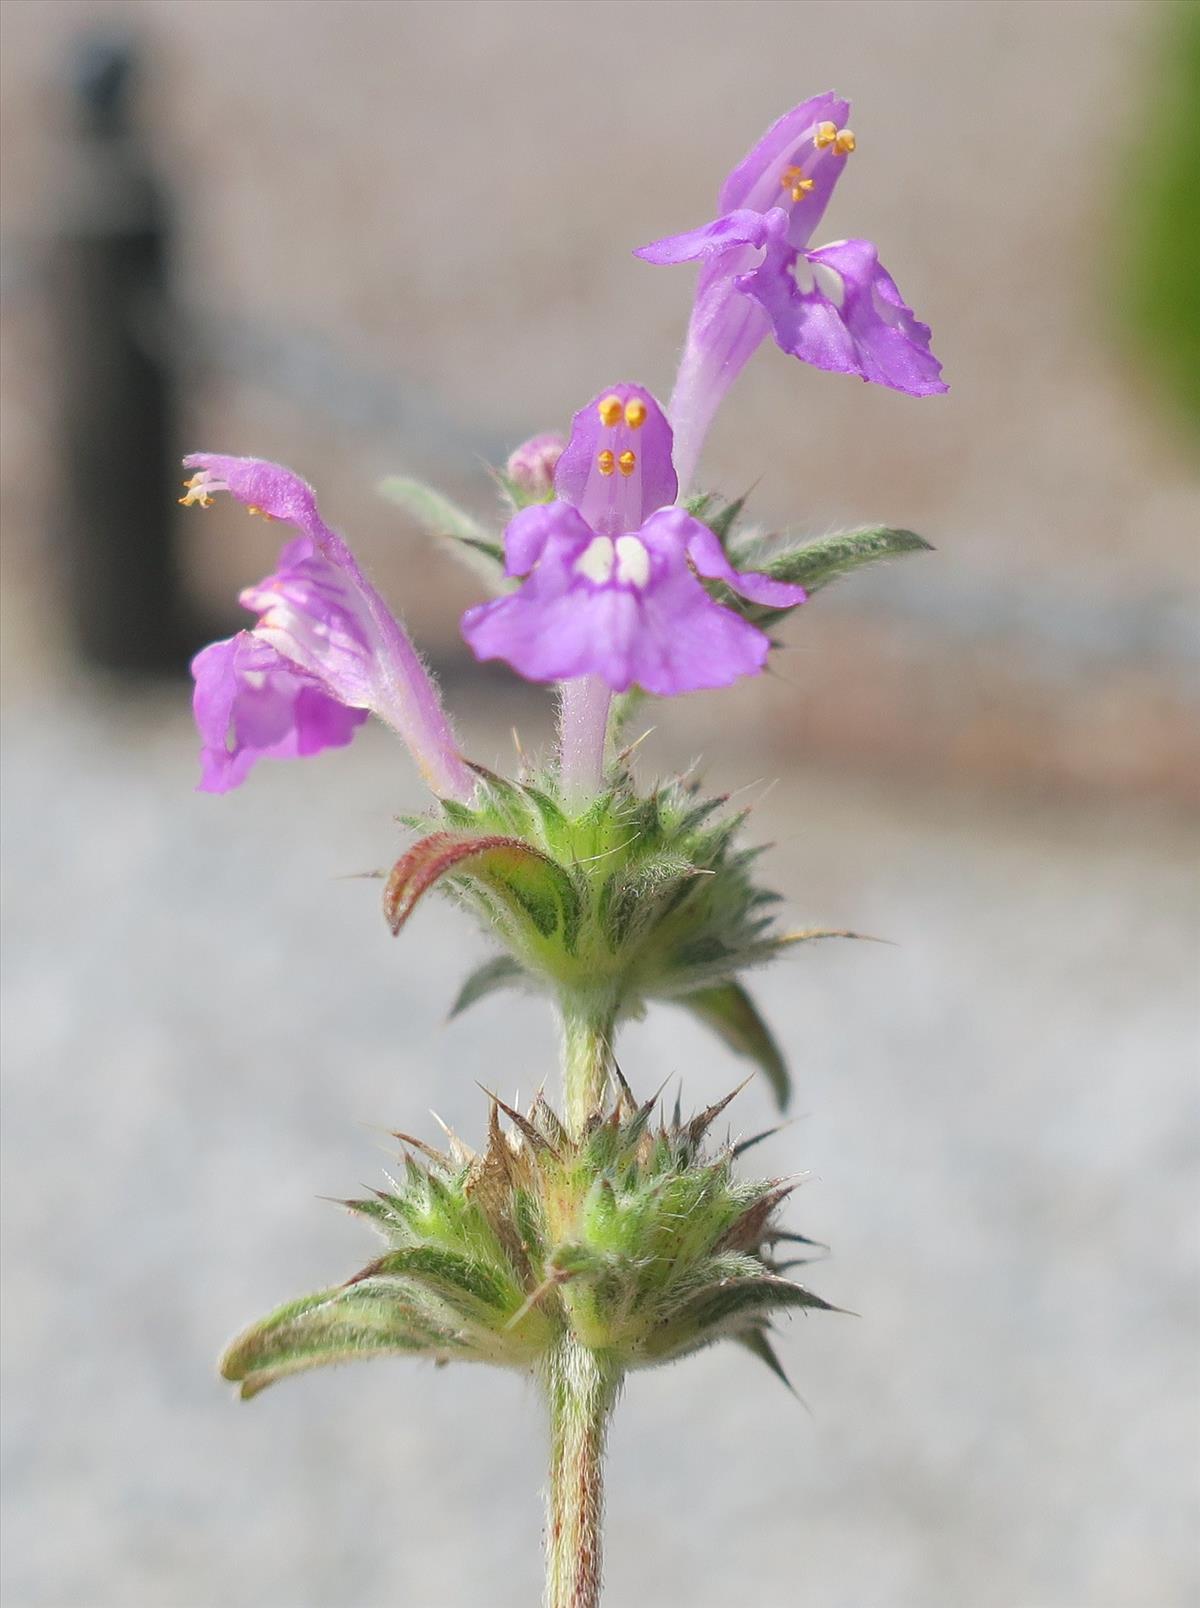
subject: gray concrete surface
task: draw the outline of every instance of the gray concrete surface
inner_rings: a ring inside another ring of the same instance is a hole
[[[214,1358],[231,1331],[278,1300],[352,1272],[373,1242],[317,1194],[349,1194],[385,1166],[385,1127],[424,1127],[430,1105],[469,1135],[483,1119],[475,1079],[526,1092],[548,1073],[554,1038],[539,1004],[492,1002],[446,1029],[440,1021],[462,967],[481,947],[449,905],[432,903],[394,944],[378,918],[374,885],[337,877],[385,863],[399,836],[388,817],[418,797],[403,756],[378,732],[304,767],[265,766],[242,793],[221,801],[196,795],[184,690],[135,703],[65,688],[9,708],[6,764],[5,1603],[10,1608],[529,1608],[538,1600],[542,1431],[534,1393],[515,1377],[385,1362],[295,1381],[244,1407],[214,1377]],[[781,1344],[811,1417],[742,1354],[722,1349],[630,1385],[612,1439],[607,1602],[614,1608],[1188,1608],[1196,1603],[1195,952],[1194,836],[1159,814],[984,806],[966,797],[903,794],[793,767],[759,808],[775,871],[798,920],[846,922],[899,940],[898,947],[828,945],[763,976],[759,989],[795,1062],[801,1120],[753,1154],[764,1171],[812,1171],[792,1219],[835,1248],[813,1286],[862,1315],[795,1321]],[[739,1066],[663,1008],[626,1036],[622,1062],[639,1090],[679,1072],[695,1105],[729,1086]],[[736,1106],[736,1126],[753,1131],[771,1119],[767,1092],[753,1085]],[[509,710],[476,718],[477,755],[494,758]],[[752,755],[724,753],[714,783],[755,775]],[[647,746],[664,763],[694,740],[686,727]]]

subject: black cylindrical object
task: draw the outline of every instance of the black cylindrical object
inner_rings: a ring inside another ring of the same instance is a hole
[[[170,228],[166,198],[130,112],[136,65],[133,45],[125,39],[90,39],[77,51],[71,85],[75,108],[76,150],[58,233],[54,282],[60,337],[63,564],[62,585],[79,651],[90,661],[119,670],[152,671],[177,667],[181,654],[179,583],[173,533],[178,480],[170,351],[168,260]]]

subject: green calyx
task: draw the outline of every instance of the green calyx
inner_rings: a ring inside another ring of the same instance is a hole
[[[493,1098],[487,1145],[474,1153],[452,1134],[445,1152],[399,1134],[408,1149],[403,1178],[369,1199],[344,1202],[380,1231],[388,1249],[347,1283],[286,1304],[235,1340],[222,1359],[221,1372],[249,1397],[288,1375],[356,1358],[390,1354],[537,1369],[569,1339],[601,1358],[609,1376],[672,1360],[724,1338],[737,1339],[782,1375],[767,1332],[771,1315],[800,1307],[829,1309],[829,1304],[788,1279],[773,1253],[783,1240],[813,1243],[776,1227],[776,1211],[793,1186],[777,1180],[738,1181],[732,1145],[706,1150],[705,1137],[732,1095],[690,1120],[655,1121],[656,1098],[638,1105],[623,1082],[617,1102],[605,1115],[594,1115],[576,1140],[540,1095],[526,1116]]]
[[[624,772],[580,814],[569,811],[550,780],[512,782],[483,771],[473,804],[443,803],[443,827],[423,837],[397,862],[386,883],[383,908],[394,933],[400,931],[423,894],[437,884],[461,899],[507,951],[481,966],[465,981],[454,1007],[455,1014],[500,988],[524,985],[556,995],[566,1015],[608,1026],[642,1013],[648,1000],[679,1003],[764,1071],[782,1106],[789,1082],[781,1052],[737,976],[806,940],[858,935],[821,929],[787,932],[774,930],[773,908],[779,896],[756,885],[750,872],[760,850],[737,843],[746,812],[725,812],[725,798],[702,798],[695,783],[677,778],[640,797]]]

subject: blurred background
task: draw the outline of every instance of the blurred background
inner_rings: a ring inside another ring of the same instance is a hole
[[[425,476],[483,515],[494,508],[485,466],[617,378],[668,391],[690,299],[690,274],[637,263],[632,247],[709,218],[720,178],[779,112],[826,87],[852,98],[859,145],[824,234],[869,236],[935,339],[952,391],[926,403],[805,369],[766,345],[734,390],[709,445],[703,479],[812,534],[877,520],[922,531],[939,551],[842,583],[797,615],[769,679],[655,710],[646,773],[700,756],[715,788],[749,784],[789,919],[863,929],[897,941],[799,954],[756,988],[793,1062],[801,1120],[754,1152],[764,1171],[810,1173],[792,1222],[834,1249],[808,1282],[861,1317],[796,1321],[780,1346],[810,1414],[739,1353],[718,1351],[631,1383],[612,1438],[607,1602],[775,1608],[1178,1608],[1200,1602],[1197,1221],[1197,535],[1200,530],[1200,8],[1184,3],[894,1],[646,4],[4,0],[0,57],[5,925],[5,1600],[10,1608],[441,1608],[538,1600],[542,1433],[533,1391],[513,1378],[392,1363],[307,1378],[240,1408],[213,1375],[224,1340],[275,1302],[349,1274],[369,1252],[360,1227],[323,1202],[377,1179],[393,1125],[420,1132],[430,1105],[470,1138],[484,1114],[475,1081],[526,1094],[552,1067],[554,1033],[539,1003],[497,1000],[444,1027],[459,976],[483,946],[446,905],[430,904],[394,944],[358,872],[391,863],[402,840],[392,816],[424,802],[403,754],[378,730],[303,767],[267,764],[226,800],[198,795],[185,663],[199,643],[237,627],[236,590],[269,569],[276,535],[221,504],[203,516],[176,508],[177,455],[194,447],[275,457],[302,472],[438,666],[474,757],[508,766],[510,725],[535,749],[550,731],[546,696],[465,655],[456,618],[478,591],[374,492],[386,472]],[[636,1090],[678,1073],[699,1107],[743,1070],[665,1006],[626,1036],[621,1061]],[[740,1096],[734,1124],[752,1133],[771,1119],[758,1084]]]

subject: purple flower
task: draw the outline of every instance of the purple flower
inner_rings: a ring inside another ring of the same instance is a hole
[[[264,460],[199,453],[184,460],[195,471],[182,503],[209,506],[215,492],[226,491],[252,512],[289,523],[299,534],[283,546],[275,573],[241,593],[240,602],[260,617],[255,628],[203,649],[193,660],[194,712],[203,743],[201,790],[221,793],[239,785],[260,757],[302,757],[348,743],[368,713],[375,713],[403,738],[432,790],[442,797],[469,798],[474,780],[458,751],[436,689],[404,630],[362,572],[344,541],[321,521],[312,489],[290,471]]]
[[[618,384],[575,414],[571,438],[556,468],[556,501],[522,510],[505,531],[506,573],[527,578],[517,591],[469,610],[461,622],[465,637],[479,660],[502,659],[531,681],[557,681],[596,676],[615,692],[637,685],[653,694],[668,695],[725,685],[762,669],[770,646],[766,636],[737,613],[714,602],[696,576],[719,579],[751,601],[783,608],[804,601],[803,588],[733,571],[713,531],[673,503],[677,493],[670,426],[654,398],[638,386]]]
[[[676,434],[678,461],[685,486],[690,482],[707,429],[725,393],[768,331],[783,350],[823,369],[847,373],[918,396],[945,391],[940,365],[929,349],[930,329],[915,319],[869,241],[842,241],[810,252],[807,247],[857,140],[845,123],[850,105],[831,93],[796,106],[771,127],[727,179],[719,197],[720,217],[703,227],[644,246],[636,254],[657,265],[699,260],[701,269],[680,370],[669,410]]]

